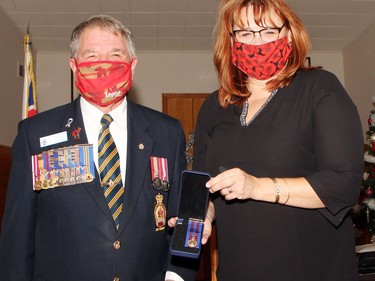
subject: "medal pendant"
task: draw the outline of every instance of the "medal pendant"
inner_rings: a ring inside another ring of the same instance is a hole
[[[40,181],[36,181],[34,187],[35,190],[38,191],[42,189],[42,181],[38,180]]]
[[[57,186],[57,178],[54,177],[50,179],[49,183],[49,187],[53,187]]]
[[[188,241],[188,247],[192,248],[196,248],[197,246],[197,241],[196,239],[197,233],[190,233],[191,238]]]
[[[48,189],[48,183],[49,185],[48,180],[44,180],[42,184],[42,188],[44,189]]]
[[[58,186],[58,182],[59,178],[55,176],[56,177],[53,177],[51,181],[52,181],[54,187],[57,186]]]
[[[153,186],[156,190],[161,190],[162,188],[162,183],[160,178],[159,177],[155,177],[152,182]]]
[[[88,182],[92,182],[94,177],[93,176],[91,173],[86,173],[85,176],[85,181]]]
[[[170,185],[168,181],[167,180],[163,180],[162,183],[162,187],[163,191],[168,191],[170,189]]]
[[[58,184],[59,186],[63,186],[64,184],[64,177],[62,176],[60,176],[58,180]]]

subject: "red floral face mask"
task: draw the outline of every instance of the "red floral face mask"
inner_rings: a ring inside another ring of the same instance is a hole
[[[129,63],[121,61],[91,61],[89,62],[83,62],[79,64],[76,64],[77,70],[76,69],[75,85],[80,92],[83,98],[90,102],[102,107],[104,107],[117,102],[123,99],[130,88],[132,84],[132,69],[131,71],[132,62]]]
[[[255,45],[233,42],[232,51],[232,63],[239,69],[250,77],[260,80],[266,80],[278,74],[284,67],[292,50],[292,48],[288,41],[287,36],[280,39],[260,45]]]

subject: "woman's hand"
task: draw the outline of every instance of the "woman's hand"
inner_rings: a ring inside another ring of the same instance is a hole
[[[224,196],[226,200],[241,199],[241,200],[253,198],[255,190],[258,184],[257,178],[253,177],[242,170],[238,168],[234,168],[225,171],[212,178],[206,183],[206,187],[209,188],[210,193],[220,192]]]
[[[252,199],[258,201],[270,202],[275,203],[277,202],[283,205],[312,209],[321,208],[325,208],[325,205],[307,180],[303,177],[295,178],[276,178],[276,185],[273,178],[266,177],[262,178],[257,178],[245,172],[238,168],[232,168],[234,169],[227,170],[210,179],[206,184],[207,187],[211,193],[218,192],[227,200],[239,199],[243,200],[248,199]]]

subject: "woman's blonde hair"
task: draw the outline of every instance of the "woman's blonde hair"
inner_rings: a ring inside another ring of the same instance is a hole
[[[278,88],[288,85],[296,72],[300,68],[304,68],[306,58],[311,46],[310,40],[306,30],[302,22],[295,12],[282,0],[222,0],[221,9],[220,9],[216,26],[216,39],[214,49],[214,60],[220,84],[219,95],[219,102],[224,108],[231,104],[237,104],[241,105],[251,94],[246,85],[248,76],[232,64],[231,55],[233,32],[233,26],[246,27],[246,23],[241,22],[241,10],[244,8],[249,9],[253,9],[254,19],[255,23],[260,26],[266,26],[266,23],[274,24],[271,17],[273,13],[279,17],[290,31],[292,50],[285,68],[273,79],[267,82],[267,90],[271,91]]]

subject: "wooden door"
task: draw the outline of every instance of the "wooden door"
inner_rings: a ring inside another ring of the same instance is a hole
[[[186,93],[182,94],[168,93],[162,93],[162,108],[163,112],[177,119],[182,123],[187,140],[189,143],[189,138],[194,132],[198,114],[201,106],[208,94],[201,93],[195,94],[190,94]],[[203,247],[202,252],[200,268],[195,281],[216,281],[216,275],[215,275],[217,264],[216,232],[216,228],[213,226],[213,232],[207,244]],[[192,155],[192,150],[188,152]]]
[[[194,130],[198,113],[201,106],[208,94],[199,93],[197,94],[184,94],[162,93],[162,108],[163,112],[179,120],[182,124],[184,129],[185,135],[187,138],[192,132]]]

